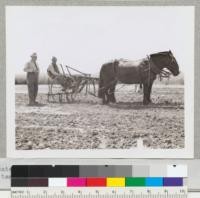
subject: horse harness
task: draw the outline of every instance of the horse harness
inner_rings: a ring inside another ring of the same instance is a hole
[[[139,67],[140,83],[141,83],[145,82],[146,78],[148,82],[147,83],[149,87],[151,80],[155,80],[157,75],[159,74],[161,79],[163,73],[164,77],[166,76],[164,75],[170,75],[170,73],[165,71],[164,72],[156,66],[149,55],[147,55],[147,57],[144,61],[140,66],[137,67]],[[106,86],[109,87],[109,86],[117,81],[117,79],[115,79],[109,83],[110,84]],[[122,85],[119,89],[120,89],[126,85]],[[101,87],[103,88],[99,88],[101,89],[105,89],[107,87]],[[109,94],[110,94],[114,92],[109,92]],[[116,69],[115,67],[114,69]],[[114,62],[113,63],[114,65]]]

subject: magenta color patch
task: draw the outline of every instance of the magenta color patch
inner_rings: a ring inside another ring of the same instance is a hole
[[[67,186],[70,187],[79,187],[86,186],[86,178],[76,177],[72,177],[74,178],[67,178]]]

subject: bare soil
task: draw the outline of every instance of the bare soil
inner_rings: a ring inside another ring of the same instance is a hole
[[[184,88],[180,86],[153,86],[152,101],[154,103],[147,106],[142,105],[142,93],[134,93],[134,86],[126,86],[116,92],[117,104],[102,105],[100,99],[90,95],[85,96],[84,92],[77,97],[75,102],[71,103],[48,103],[46,93],[40,88],[37,101],[43,104],[42,106],[34,107],[27,106],[28,98],[26,91],[26,86],[16,88],[16,149],[21,150],[54,149],[127,149],[137,147],[137,139],[142,139],[145,146],[151,148],[158,149],[171,149],[184,148]]]

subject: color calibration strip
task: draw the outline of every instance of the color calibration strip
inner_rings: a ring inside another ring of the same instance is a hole
[[[86,178],[82,177],[71,177],[67,178],[12,178],[11,182],[11,186],[14,187],[173,187],[184,186],[183,178],[175,177],[146,177],[148,178],[142,177],[106,177],[108,178],[102,177],[95,177],[97,178],[91,177]]]

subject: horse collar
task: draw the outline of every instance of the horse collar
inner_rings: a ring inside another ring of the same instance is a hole
[[[161,72],[161,69],[158,68],[152,60],[150,56],[147,56],[148,61],[149,65],[150,68],[149,68],[151,72],[152,72],[157,75],[158,74],[162,73]]]

